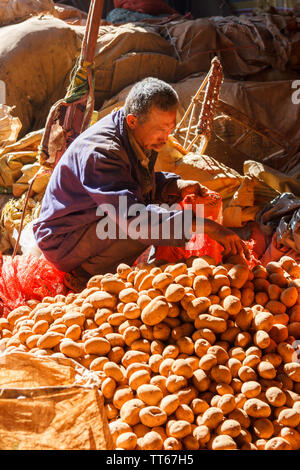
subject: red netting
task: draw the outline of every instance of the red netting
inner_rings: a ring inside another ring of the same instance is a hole
[[[194,234],[185,247],[159,246],[156,253],[156,259],[161,259],[170,262],[175,262],[181,259],[186,259],[192,256],[196,256],[199,257],[205,255],[212,256],[217,263],[221,262],[223,247],[217,242],[205,234]],[[193,194],[186,196],[181,203],[182,208],[188,205],[193,207],[192,208],[195,214],[196,212],[197,205],[202,205],[204,210],[203,217],[211,219],[220,223],[222,223],[222,199],[219,194],[211,190],[207,190],[207,195],[203,197]]]
[[[2,265],[0,269],[0,298],[2,315],[7,316],[10,311],[20,306],[25,305],[26,301],[32,299],[41,300],[47,296],[54,296],[58,294],[66,295],[67,291],[63,283],[64,273],[58,270],[49,262],[43,257],[39,258],[31,254],[17,255],[13,258],[10,256],[2,256]]]
[[[260,263],[258,259],[257,253],[255,247],[256,249],[256,243],[254,239],[252,239],[248,241],[245,241],[245,243],[249,251],[250,255],[249,260],[248,258],[247,263],[250,269],[252,269]]]
[[[196,256],[198,257],[206,255],[210,256],[218,263],[222,262],[222,253],[224,249],[223,246],[205,234],[195,234],[186,245],[185,247],[159,246],[156,253],[156,259],[160,259],[172,263],[182,259],[186,259],[192,256]],[[207,195],[204,197],[197,196],[193,194],[185,197],[181,204],[183,208],[187,205],[191,205],[195,214],[197,205],[203,205],[205,218],[209,218],[219,223],[222,223],[222,197],[217,193],[207,189]],[[255,248],[256,242],[252,239],[248,241],[244,241],[250,253],[250,258],[246,260],[249,267],[251,270],[255,265],[259,264]]]

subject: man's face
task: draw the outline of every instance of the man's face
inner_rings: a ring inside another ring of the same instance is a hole
[[[166,143],[169,135],[172,133],[176,125],[176,120],[177,108],[175,108],[170,111],[163,111],[153,106],[148,113],[146,121],[141,123],[136,116],[131,114],[127,116],[126,120],[136,140],[144,150],[154,150],[158,152]]]

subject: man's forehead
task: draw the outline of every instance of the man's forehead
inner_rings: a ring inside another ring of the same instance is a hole
[[[163,110],[158,107],[153,105],[149,110],[147,114],[147,116],[145,116],[145,122],[148,121],[156,120],[159,118],[167,121],[170,120],[174,119],[175,116],[176,118],[176,114],[178,109],[178,105],[175,106],[168,110]]]

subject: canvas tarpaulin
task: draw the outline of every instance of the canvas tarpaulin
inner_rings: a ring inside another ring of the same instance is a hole
[[[80,52],[80,40],[72,28],[63,21],[51,16],[36,16],[19,23],[0,27],[0,79],[6,84],[6,104],[15,108],[12,114],[20,119],[22,126],[20,136],[43,127],[51,105],[64,95],[69,82],[69,74],[75,62],[76,55]]]
[[[12,352],[0,354],[0,446],[2,450],[109,450],[113,448],[112,440],[105,411],[103,397],[99,389],[99,379],[96,374],[92,373],[72,360],[38,356],[30,353]]]
[[[208,69],[207,64],[214,52],[218,54],[223,66],[225,74],[232,77],[245,77],[259,72],[268,67],[284,71],[289,61],[291,49],[291,39],[287,33],[286,29],[289,20],[285,17],[278,15],[263,14],[249,18],[245,16],[236,17],[236,16],[200,18],[193,20],[181,20],[161,27],[161,34],[167,37],[171,37],[181,62],[178,66],[178,75],[186,76],[185,67],[188,67],[189,73],[204,71]]]
[[[54,16],[55,16],[60,19],[65,21],[67,23],[73,25],[86,25],[87,18],[87,14],[86,12],[79,9],[70,5],[62,4],[58,4],[56,3],[54,7]]]
[[[285,147],[292,152],[300,147],[300,130],[299,126],[300,116],[300,107],[293,103],[293,95],[295,91],[292,80],[286,80],[270,82],[241,81],[224,79],[220,93],[220,99],[256,123],[258,128],[262,125],[269,130],[273,140],[268,136],[257,133],[250,133],[238,146],[234,147],[236,141],[246,131],[247,127],[238,122],[223,115],[221,111],[214,123],[214,131],[210,142],[206,150],[208,154],[216,159],[242,173],[244,161],[248,159],[262,161],[274,153]],[[200,75],[190,77],[173,84],[179,94],[181,106],[186,109],[192,97],[196,92],[205,76]],[[272,166],[273,159],[269,159],[267,165]]]
[[[194,73],[207,73],[213,55],[218,53],[227,77],[248,79],[252,76],[267,69],[283,71],[291,66],[291,48],[298,31],[288,30],[289,19],[280,15],[259,15],[252,18],[219,17],[201,18],[194,20],[183,19],[166,22],[154,23],[141,22],[118,25],[102,25],[99,29],[95,61],[95,100],[97,108],[125,87],[149,75],[156,76],[169,82],[175,83]],[[16,105],[15,115],[22,121],[22,134],[43,127],[51,106],[64,96],[69,80],[69,75],[80,49],[80,43],[84,34],[84,26],[72,25],[55,17],[55,12],[54,16],[48,15],[30,18],[16,25],[6,26],[0,29],[0,58],[2,65],[0,73],[0,80],[5,81],[8,89],[7,98],[7,105]]]
[[[293,80],[281,80],[270,82],[246,82],[230,81],[224,83],[221,93],[221,99],[240,111],[250,118],[255,120],[275,132],[282,135],[287,143],[292,147],[300,147],[300,130],[299,126],[300,116],[300,106],[294,103],[293,94],[297,91],[293,87]],[[260,154],[258,153],[259,145],[257,141],[257,148],[252,148],[252,154],[258,155],[260,159],[267,156],[267,152],[271,152],[276,149],[276,145],[269,145],[269,148],[262,148]]]
[[[284,81],[263,83],[257,82],[242,82],[228,79],[224,79],[220,93],[220,99],[242,113],[248,118],[264,126],[272,131],[280,143],[292,149],[300,146],[300,131],[299,127],[300,117],[300,107],[294,104],[292,100],[292,93],[296,90],[292,89],[292,81],[288,80]],[[243,125],[225,116],[221,117],[214,121],[214,131],[205,153],[210,157],[242,174],[244,170],[244,161],[251,160],[262,161],[281,147],[275,142],[259,134],[252,133],[236,148],[232,146],[246,129]],[[182,116],[206,75],[201,74],[192,76],[172,84],[179,96],[180,102],[180,115]],[[105,102],[99,111],[99,119],[111,111],[116,107],[122,106],[132,85],[130,85]],[[158,158],[158,163],[163,157],[166,165],[168,158],[161,153]],[[267,165],[272,167],[272,159]]]
[[[193,20],[182,19],[158,24],[151,24],[146,22],[132,23],[117,26],[113,25],[100,27],[96,60],[96,103],[101,105],[104,100],[119,92],[125,87],[146,76],[153,75],[170,82],[177,82],[194,73],[207,73],[212,58],[216,52],[221,60],[225,76],[238,79],[250,77],[269,68],[283,71],[288,67],[291,53],[292,36],[287,31],[288,19],[279,15],[269,15],[265,14],[253,18],[221,17],[200,18]]]
[[[134,83],[147,76],[155,76],[163,80],[170,82],[175,81],[177,61],[174,55],[174,50],[172,45],[160,35],[156,28],[150,25],[136,25],[131,23],[118,26],[104,26],[100,27],[95,58],[95,95],[96,105],[100,106],[106,98],[110,97],[117,93],[127,86]]]
[[[54,4],[53,0],[0,0],[0,26],[10,24],[21,21],[30,17],[34,15],[45,13],[54,13]]]

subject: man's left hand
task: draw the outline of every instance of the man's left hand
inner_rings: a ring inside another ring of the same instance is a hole
[[[179,189],[181,199],[190,194],[194,194],[199,196],[204,197],[207,195],[207,188],[201,185],[199,182],[191,180],[183,180],[179,179],[177,180],[176,180],[178,191]]]

